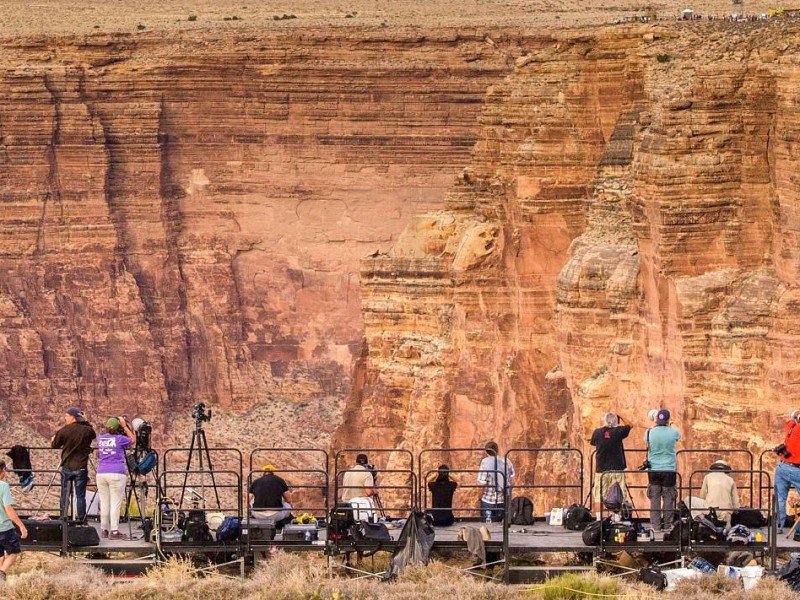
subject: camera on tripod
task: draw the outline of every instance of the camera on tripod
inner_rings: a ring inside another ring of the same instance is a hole
[[[135,433],[135,445],[137,450],[150,450],[151,446],[152,425],[140,417],[138,417],[132,420],[131,426]]]
[[[195,404],[193,408],[192,417],[198,424],[202,422],[210,422],[212,415],[212,410],[206,410],[206,406],[204,402],[200,402]]]

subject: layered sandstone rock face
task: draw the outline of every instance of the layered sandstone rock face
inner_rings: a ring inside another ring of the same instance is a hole
[[[46,435],[67,406],[80,405],[96,420],[122,410],[155,419],[162,431],[191,403],[202,401],[228,412],[285,402],[272,422],[280,430],[295,407],[313,407],[311,428],[295,423],[271,437],[296,442],[298,434],[322,442],[335,426],[363,335],[357,263],[366,254],[387,249],[413,215],[442,206],[443,191],[467,161],[479,129],[477,119],[486,88],[510,71],[517,40],[486,40],[483,32],[428,31],[310,30],[299,34],[207,33],[157,34],[6,40],[0,76],[0,273],[1,404],[5,418],[32,423]]]
[[[669,407],[688,448],[737,447],[759,454],[780,439],[781,416],[798,402],[798,206],[798,31],[790,26],[718,25],[676,27],[608,28],[581,35],[556,35],[518,60],[514,74],[488,90],[481,118],[483,129],[469,165],[447,193],[447,209],[416,216],[388,255],[365,259],[362,268],[366,345],[362,366],[363,387],[353,399],[348,420],[368,427],[345,429],[368,445],[388,442],[403,447],[476,446],[493,437],[506,446],[573,446],[590,452],[586,441],[606,410],[618,411],[639,427],[629,445],[640,448],[648,408]],[[555,452],[528,460],[566,482],[569,470]],[[691,460],[692,466],[706,466],[708,455]]]

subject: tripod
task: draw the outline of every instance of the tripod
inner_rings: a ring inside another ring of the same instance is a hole
[[[182,486],[178,507],[182,507],[185,494],[187,487],[189,474],[194,454],[197,453],[198,470],[202,475],[201,486],[203,493],[201,496],[205,504],[205,472],[204,459],[210,477],[218,508],[222,506],[213,470],[213,466],[205,433],[202,424],[204,420],[210,419],[210,414],[207,419],[202,412],[195,413],[195,429],[193,432],[188,454],[183,485]]]

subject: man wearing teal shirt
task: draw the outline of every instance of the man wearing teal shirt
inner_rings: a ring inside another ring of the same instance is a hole
[[[677,492],[676,486],[677,480],[677,456],[676,445],[680,438],[680,433],[669,425],[671,415],[667,409],[661,409],[656,416],[656,426],[648,430],[645,435],[645,441],[648,450],[647,459],[650,464],[650,470],[648,474],[648,482],[647,495],[650,500],[650,522],[654,531],[670,529],[673,521]]]
[[[0,580],[5,580],[7,571],[13,564],[21,552],[20,539],[25,539],[28,533],[24,525],[17,515],[13,507],[14,502],[10,490],[9,484],[5,481],[7,474],[6,463],[0,460],[0,552],[2,556],[0,563]],[[19,532],[15,529],[14,524],[19,528]]]

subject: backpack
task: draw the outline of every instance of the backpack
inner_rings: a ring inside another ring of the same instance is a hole
[[[707,516],[702,516],[696,519],[696,530],[694,534],[696,542],[718,542],[725,539],[724,528],[719,526]]]
[[[510,503],[510,523],[516,525],[533,525],[535,521],[533,514],[534,512],[534,506],[532,501],[530,498],[523,496],[517,496],[512,499]]]
[[[740,508],[732,513],[731,522],[732,525],[742,525],[749,528],[759,528],[763,527],[767,524],[767,520],[760,510],[751,508]]]
[[[624,500],[624,496],[620,484],[615,481],[609,488],[603,501],[605,508],[612,511],[617,511],[621,509]]]
[[[135,465],[135,473],[139,475],[145,475],[151,471],[156,467],[158,461],[158,457],[156,452],[152,450],[146,452],[140,461]]]
[[[216,540],[219,542],[231,542],[235,541],[239,538],[240,530],[240,521],[238,517],[232,516],[226,516],[216,531]]]
[[[586,527],[588,523],[591,523],[594,519],[590,511],[583,506],[576,504],[572,504],[567,510],[563,521],[563,525],[566,529],[575,531],[582,530]]]
[[[643,568],[639,571],[638,578],[639,581],[652,586],[657,590],[660,591],[664,590],[667,586],[667,579],[665,575],[658,566],[652,566],[650,567]]]
[[[608,534],[610,522],[610,518],[606,518],[601,521],[594,521],[588,524],[584,529],[582,535],[582,540],[585,545],[590,546],[598,546],[603,538]]]

